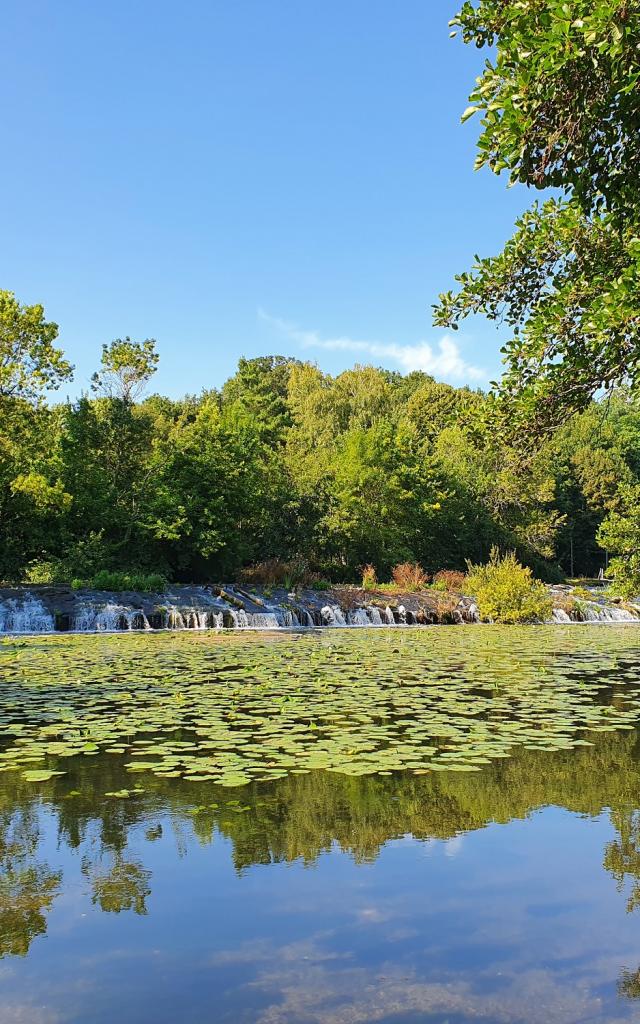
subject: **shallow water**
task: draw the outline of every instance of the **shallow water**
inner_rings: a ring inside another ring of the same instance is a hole
[[[638,1020],[640,1010],[640,746],[634,724],[639,717],[640,634],[634,627],[546,629],[434,629],[394,636],[244,638],[204,636],[21,639],[0,644],[0,722],[6,734],[0,800],[0,1024],[232,1022],[268,1024],[446,1024]],[[322,755],[333,770],[299,768]],[[153,768],[137,771],[136,749]],[[65,743],[64,756],[42,747]]]

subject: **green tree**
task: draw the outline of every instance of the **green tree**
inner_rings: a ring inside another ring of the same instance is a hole
[[[102,346],[101,369],[92,375],[92,389],[102,396],[129,405],[140,396],[157,367],[159,357],[155,350],[155,340],[149,338],[143,342],[134,342],[127,336],[125,339],[117,339],[108,345]]]
[[[636,597],[640,596],[640,482],[621,487],[620,503],[615,511],[611,511],[602,524],[598,533],[598,540],[602,547],[615,555],[610,564],[610,569],[614,576],[617,588],[624,597]]]
[[[0,290],[0,401],[9,398],[20,398],[31,402],[39,400],[44,390],[54,390],[72,376],[73,368],[64,358],[61,350],[54,345],[58,335],[58,324],[45,321],[42,305],[22,306],[11,292]]]
[[[435,310],[435,323],[455,328],[469,314],[482,313],[513,328],[513,336],[504,349],[506,370],[499,387],[496,411],[516,429],[536,436],[585,406],[597,391],[628,381],[636,389],[640,381],[640,189],[637,172],[640,161],[640,8],[627,0],[578,0],[570,5],[559,0],[481,0],[475,5],[467,1],[451,23],[467,43],[495,47],[495,59],[488,59],[462,119],[483,113],[476,167],[487,165],[496,173],[508,172],[509,180],[542,190],[550,186],[564,190],[566,199],[553,199],[534,207],[517,222],[515,234],[498,257],[477,259],[471,272],[459,276],[459,292],[442,294]]]

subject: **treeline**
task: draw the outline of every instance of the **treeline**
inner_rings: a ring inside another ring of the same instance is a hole
[[[5,581],[66,582],[108,570],[156,572],[176,581],[231,580],[250,564],[276,558],[336,582],[355,580],[368,562],[384,580],[397,562],[415,561],[431,572],[486,560],[493,545],[513,550],[543,578],[594,574],[605,564],[604,544],[637,527],[633,501],[640,488],[640,408],[623,389],[578,414],[527,458],[492,426],[485,393],[443,384],[420,372],[406,375],[361,365],[332,378],[312,364],[279,356],[240,360],[236,374],[220,388],[176,401],[159,395],[143,396],[158,362],[153,342],[119,340],[105,347],[89,391],[77,400],[46,405],[41,394],[71,377],[71,368],[54,345],[57,329],[45,321],[42,307],[21,307],[10,293],[0,293],[0,575]]]

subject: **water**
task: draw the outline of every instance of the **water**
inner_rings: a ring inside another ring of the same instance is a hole
[[[514,739],[508,756],[490,757],[479,771],[416,774],[410,769],[354,776],[324,770],[295,775],[295,765],[273,780],[234,787],[127,770],[132,751],[46,757],[46,767],[66,772],[35,785],[14,770],[0,772],[0,1024],[113,1024],[203,1024],[418,1024],[567,1024],[634,1021],[640,1016],[640,738],[634,728],[610,729],[602,715],[578,735],[593,745],[544,750]],[[378,679],[381,689],[380,722],[408,731],[406,679],[394,704],[385,686],[391,663],[398,681],[423,666],[423,690],[435,689],[433,708],[445,700],[451,721],[481,719],[496,728],[536,724],[546,733],[552,703],[568,742],[583,711],[582,691],[594,707],[610,707],[618,726],[638,713],[640,638],[634,626],[582,626],[517,630],[336,631],[310,635],[128,634],[121,636],[17,639],[0,644],[0,673],[9,694],[22,686],[21,722],[68,716],[70,734],[77,724],[76,694],[126,686],[135,747],[138,705],[155,714],[146,682],[150,674],[188,700],[190,690],[227,676],[232,729],[246,731],[249,691],[262,685],[262,670],[284,680],[285,665],[293,678],[310,662],[324,693],[329,666],[335,669],[335,691],[353,686],[354,667]],[[357,710],[342,702],[342,731],[369,713],[365,701]],[[6,698],[0,701],[0,724],[19,723]],[[10,746],[31,734],[19,729],[4,740]],[[282,712],[275,707],[265,726],[270,730]]]

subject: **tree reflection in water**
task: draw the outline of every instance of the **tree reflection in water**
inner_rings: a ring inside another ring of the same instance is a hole
[[[46,932],[47,915],[63,885],[62,872],[50,869],[41,851],[42,807],[55,815],[59,843],[81,853],[81,866],[92,903],[103,912],[147,914],[153,876],[140,857],[140,835],[148,842],[173,838],[184,854],[192,843],[210,844],[217,833],[229,839],[235,871],[240,875],[252,865],[299,861],[310,866],[335,843],[358,863],[373,862],[388,840],[409,834],[420,840],[445,839],[498,822],[522,818],[539,807],[554,805],[594,817],[607,810],[616,835],[603,852],[603,865],[626,896],[629,913],[640,907],[640,811],[636,805],[640,787],[640,749],[636,732],[595,735],[592,746],[553,754],[517,749],[511,758],[495,762],[475,774],[402,775],[356,778],[327,773],[291,776],[274,783],[234,790],[148,775],[137,777],[144,792],[123,799],[104,795],[124,789],[131,780],[114,756],[66,762],[67,775],[40,786],[39,793],[8,771],[0,781],[0,956],[26,955],[34,939]],[[629,998],[640,998],[640,971],[624,966],[619,976],[618,993]],[[135,855],[130,849],[133,830],[138,834]]]

